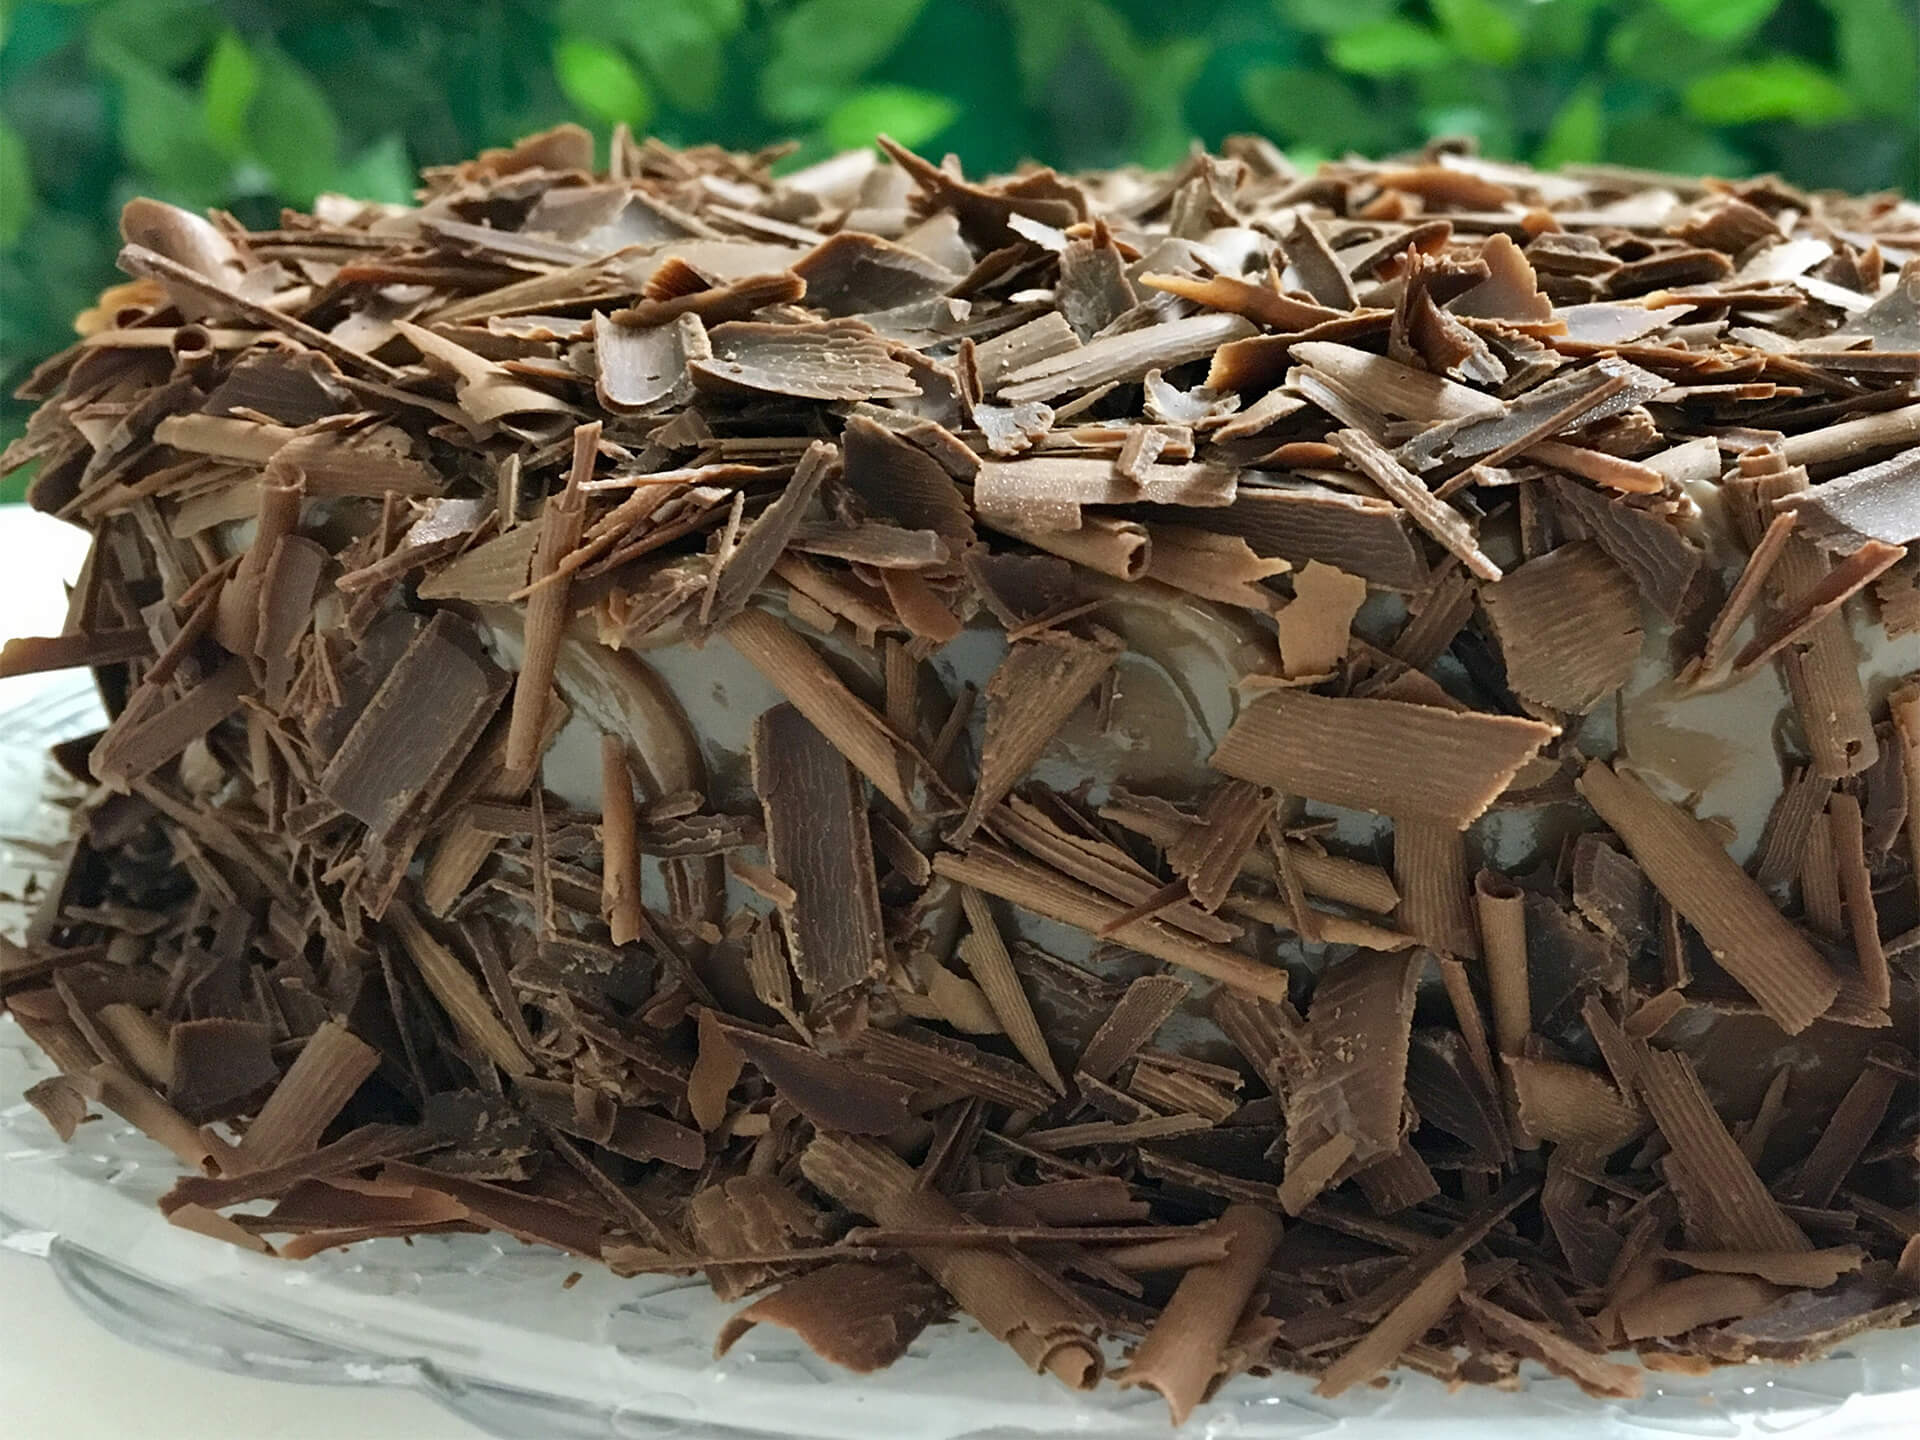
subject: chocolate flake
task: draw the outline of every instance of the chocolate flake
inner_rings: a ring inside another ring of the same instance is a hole
[[[786,1282],[728,1320],[718,1333],[715,1355],[724,1355],[754,1324],[771,1323],[797,1333],[817,1355],[858,1374],[875,1373],[899,1360],[928,1324],[944,1317],[949,1307],[937,1283],[907,1262],[886,1264],[844,1262],[823,1267]]]
[[[795,707],[782,704],[763,713],[755,723],[752,754],[754,787],[766,815],[768,860],[775,874],[792,889],[794,900],[781,913],[791,961],[809,1001],[816,1007],[882,973],[887,960],[870,834],[854,776],[845,759]]]
[[[1128,1364],[1115,1378],[1120,1387],[1143,1386],[1156,1390],[1167,1400],[1173,1425],[1183,1425],[1195,1406],[1211,1391],[1222,1370],[1223,1354],[1234,1327],[1262,1279],[1281,1232],[1280,1220],[1267,1211],[1250,1205],[1232,1205],[1224,1213],[1216,1227],[1229,1246],[1226,1258],[1188,1270],[1155,1324]]]
[[[1626,683],[1640,654],[1642,632],[1639,620],[1639,598],[1629,578],[1596,547],[1583,541],[1532,559],[1480,593],[1506,662],[1508,682],[1519,696],[1549,710],[1584,714]]]
[[[1288,1175],[1336,1137],[1349,1143],[1348,1157],[1366,1163],[1398,1148],[1417,961],[1413,956],[1356,954],[1327,969],[1316,987],[1303,1038],[1306,1054],[1303,1073],[1293,1079],[1286,1097]]]
[[[1213,767],[1227,774],[1329,804],[1426,819],[1463,828],[1484,812],[1529,758],[1557,732],[1554,726],[1512,717],[1453,711],[1399,701],[1329,697],[1301,691],[1275,691],[1260,696],[1243,710],[1211,759]]]
[[[1728,857],[1718,840],[1698,821],[1657,795],[1636,777],[1595,761],[1585,769],[1577,786],[1606,823],[1619,835],[1654,885],[1701,934],[1716,957],[1783,1029],[1796,1034],[1825,1012],[1839,991],[1838,979],[1812,946],[1776,909],[1759,887]]]
[[[980,778],[967,813],[953,839],[960,844],[987,820],[991,811],[1030,770],[1058,729],[1112,667],[1124,647],[1116,636],[1097,630],[1090,639],[1051,630],[1038,638],[1014,643],[987,685],[987,718],[980,765]]]

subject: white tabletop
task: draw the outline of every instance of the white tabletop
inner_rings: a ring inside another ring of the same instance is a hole
[[[50,1267],[37,1258],[0,1250],[0,1430],[14,1440],[195,1440],[208,1436],[247,1440],[477,1440],[481,1433],[419,1393],[388,1388],[306,1386],[221,1373],[118,1339],[86,1316],[63,1291]]]

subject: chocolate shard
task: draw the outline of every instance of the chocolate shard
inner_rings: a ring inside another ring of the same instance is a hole
[[[874,1373],[898,1361],[928,1325],[946,1317],[951,1305],[937,1283],[909,1263],[841,1262],[790,1280],[730,1318],[721,1328],[715,1344],[715,1355],[723,1355],[756,1324],[774,1324],[798,1334],[818,1356],[858,1374]]]
[[[966,501],[951,476],[932,456],[916,445],[863,416],[850,417],[844,433],[846,486],[863,500],[868,515],[910,530],[930,531],[943,538],[953,556],[964,554],[975,542],[975,531]]]
[[[176,1022],[168,1031],[168,1101],[188,1119],[200,1124],[232,1113],[280,1079],[280,1068],[272,1056],[272,1028],[266,1024],[234,1019],[213,1017]]]
[[[922,393],[909,368],[895,359],[870,327],[855,320],[842,319],[803,325],[734,321],[717,326],[708,333],[712,356],[688,361],[687,369],[698,387],[724,395],[770,395],[819,400],[864,400],[884,397],[907,398]]]
[[[1247,472],[1232,507],[1194,517],[1192,523],[1244,537],[1258,554],[1278,556],[1300,566],[1316,560],[1390,590],[1425,590],[1432,573],[1406,510],[1386,500],[1354,494],[1311,481]]]
[[[1289,690],[1264,693],[1243,709],[1210,761],[1214,769],[1288,793],[1334,805],[1430,820],[1462,829],[1483,813],[1531,757],[1558,732],[1555,726],[1511,717],[1454,711],[1392,700],[1341,698]]]
[[[1292,1078],[1285,1100],[1287,1126],[1286,1163],[1288,1178],[1336,1139],[1347,1147],[1341,1161],[1319,1181],[1322,1188],[1348,1160],[1362,1164],[1393,1152],[1399,1146],[1418,957],[1410,954],[1388,955],[1359,952],[1329,968],[1319,979],[1308,1013],[1301,1073]],[[1316,1191],[1296,1195],[1295,1213]]]
[[[1700,933],[1716,957],[1783,1029],[1796,1034],[1825,1012],[1839,992],[1839,980],[1803,935],[1779,913],[1765,893],[1729,858],[1716,837],[1690,815],[1655,794],[1638,778],[1594,761],[1583,773],[1577,786],[1606,823],[1617,833],[1654,885]]]
[[[833,316],[847,316],[887,310],[940,296],[952,290],[963,277],[906,247],[868,234],[847,230],[828,238],[794,263],[793,270],[805,283],[808,304]]]
[[[709,626],[719,626],[743,610],[759,586],[763,584],[805,520],[823,481],[832,472],[836,457],[832,446],[817,442],[807,448],[785,490],[747,528],[716,569],[710,582],[712,600],[703,622]]]
[[[597,314],[594,318],[595,355],[597,368],[596,395],[605,409],[616,414],[644,414],[690,399],[689,366],[712,358],[712,348],[706,329],[696,314],[646,325],[629,324]]]
[[[1868,539],[1899,546],[1920,539],[1920,511],[1912,498],[1920,486],[1920,447],[1913,447],[1883,461],[1853,471],[1777,500],[1776,507],[1798,515],[1803,533],[1837,549],[1852,550]]]
[[[470,627],[448,611],[441,611],[423,628],[385,676],[317,779],[320,791],[339,808],[364,823],[375,837],[386,836],[410,816],[433,806],[501,704],[509,686],[508,677],[486,657]]]
[[[1640,593],[1670,622],[1681,619],[1705,560],[1701,550],[1673,524],[1623,497],[1611,497],[1571,479],[1555,475],[1550,481],[1556,505],[1569,514],[1600,548],[1633,579]]]
[[[1593,545],[1582,541],[1533,558],[1481,592],[1481,599],[1506,661],[1508,681],[1517,695],[1551,711],[1585,714],[1627,682],[1638,659],[1642,642],[1638,593],[1626,574]]]
[[[728,1039],[790,1104],[824,1130],[854,1134],[889,1135],[908,1122],[913,1089],[865,1067],[822,1054],[798,1044],[734,1025],[727,1027]]]
[[[996,669],[987,687],[988,710],[978,783],[964,820],[952,838],[959,844],[989,820],[990,813],[1031,768],[1058,729],[1114,665],[1124,647],[1116,635],[1097,629],[1090,639],[1051,630],[1034,639],[1016,642]]]
[[[754,786],[765,815],[769,864],[795,897],[780,911],[791,961],[808,1000],[816,1007],[884,972],[887,957],[870,833],[854,773],[841,753],[792,705],[781,705],[764,712],[755,722],[752,753]]]

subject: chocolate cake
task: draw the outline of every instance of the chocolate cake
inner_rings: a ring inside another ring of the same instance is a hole
[[[22,391],[43,404],[0,468],[38,461],[30,501],[94,536],[62,634],[9,644],[0,672],[92,666],[112,723],[58,756],[86,787],[61,873],[0,963],[6,1009],[61,1070],[29,1096],[63,1135],[104,1106],[179,1155],[168,1220],[288,1260],[370,1238],[496,1230],[632,1273],[702,1273],[740,1309],[717,1343],[774,1323],[856,1372],[889,1365],[930,1323],[966,1319],[1069,1386],[1150,1385],[1181,1420],[1225,1377],[1292,1371],[1329,1396],[1406,1365],[1453,1382],[1509,1383],[1532,1360],[1602,1397],[1637,1394],[1645,1370],[1804,1357],[1920,1312],[1914,790],[1920,778],[1920,227],[1914,203],[1590,166],[1542,174],[1452,145],[1304,173],[1258,138],[1155,172],[973,179],[889,144],[810,165],[615,135],[603,170],[590,135],[568,126],[425,176],[414,207],[326,197],[267,231],[135,200],[115,284]]]

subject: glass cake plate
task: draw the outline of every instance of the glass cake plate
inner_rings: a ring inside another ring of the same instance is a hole
[[[744,1440],[748,1437],[887,1437],[891,1440],[1005,1440],[1035,1436],[1154,1437],[1168,1434],[1164,1402],[1147,1390],[1076,1395],[1024,1370],[1009,1351],[965,1323],[934,1328],[890,1371],[857,1378],[823,1363],[785,1330],[757,1327],[722,1361],[712,1358],[713,1337],[728,1312],[699,1279],[620,1279],[559,1252],[494,1236],[453,1235],[377,1241],[296,1263],[261,1257],[168,1225],[153,1205],[179,1172],[173,1156],[109,1114],[63,1145],[19,1095],[52,1068],[12,1022],[0,1019],[0,1245],[46,1259],[77,1304],[117,1335],[220,1370],[312,1383],[413,1386],[486,1431],[505,1436]],[[1282,1440],[1339,1434],[1345,1440],[1469,1436],[1497,1426],[1531,1437],[1802,1435],[1861,1437],[1907,1435],[1920,1408],[1920,1329],[1861,1336],[1824,1359],[1798,1367],[1750,1365],[1696,1377],[1650,1374],[1643,1399],[1603,1403],[1531,1366],[1518,1394],[1469,1387],[1456,1392],[1414,1373],[1328,1402],[1295,1377],[1240,1378],[1192,1419],[1185,1434]],[[45,758],[45,746],[99,724],[99,708],[83,675],[0,683],[0,835],[25,838],[0,847],[0,893],[19,895],[31,875],[47,875],[67,818],[59,799],[72,790]]]

